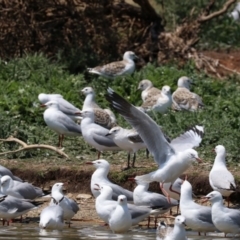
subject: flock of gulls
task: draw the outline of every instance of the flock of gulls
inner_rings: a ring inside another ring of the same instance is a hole
[[[223,145],[215,146],[216,157],[212,169],[209,174],[209,182],[213,191],[204,197],[203,201],[209,200],[213,206],[196,203],[193,198],[192,187],[188,180],[178,178],[195,162],[203,162],[194,148],[200,146],[204,133],[204,127],[199,125],[194,126],[174,139],[169,139],[158,124],[151,117],[152,110],[166,115],[169,109],[176,111],[197,111],[204,108],[202,98],[190,90],[193,80],[184,76],[178,79],[178,85],[176,91],[171,94],[171,88],[166,85],[159,89],[153,86],[152,82],[148,79],[142,80],[138,83],[138,88],[141,92],[142,106],[134,106],[110,88],[107,89],[106,98],[114,110],[121,115],[132,128],[128,130],[118,125],[114,113],[109,109],[103,109],[95,101],[95,90],[91,87],[86,87],[80,91],[86,96],[81,110],[65,100],[61,94],[49,94],[41,93],[38,97],[42,107],[46,107],[43,116],[48,127],[59,135],[58,147],[62,148],[64,136],[81,136],[89,145],[97,150],[98,154],[97,160],[85,163],[96,167],[91,179],[91,191],[96,200],[95,207],[98,216],[107,224],[114,233],[124,233],[144,219],[148,218],[148,225],[150,221],[149,215],[153,215],[155,219],[155,228],[157,224],[157,217],[165,213],[175,206],[179,207],[181,215],[176,216],[173,229],[162,222],[158,224],[157,239],[186,240],[185,225],[198,233],[219,232],[236,234],[240,233],[240,211],[229,207],[229,196],[236,190],[236,186],[233,175],[227,170],[225,161],[226,151]],[[0,172],[1,178],[0,217],[8,221],[36,208],[40,204],[34,199],[47,195],[41,189],[23,181],[11,173],[8,169],[1,167]],[[110,170],[110,165],[108,161],[100,158],[103,151],[126,151],[128,155],[127,169],[135,166],[136,152],[140,149],[147,149],[152,156],[157,166],[157,170],[144,175],[128,179],[136,183],[136,187],[133,192],[111,182],[107,177]],[[70,224],[70,220],[79,210],[77,203],[63,194],[63,183],[55,183],[51,192],[51,202],[40,214],[40,228],[63,229],[65,220]],[[124,52],[123,60],[89,69],[88,72],[112,79],[127,74],[132,74],[135,70],[135,61],[137,57],[132,51]],[[158,182],[163,194],[148,191],[150,182]],[[227,197],[228,207],[224,206],[223,197]],[[133,160],[131,164],[131,154],[133,154]]]

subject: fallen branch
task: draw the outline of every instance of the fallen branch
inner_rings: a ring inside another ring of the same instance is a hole
[[[67,157],[65,158],[69,159],[68,155],[66,154],[61,150],[55,147],[49,145],[39,144],[33,144],[29,145],[22,141],[18,139],[11,136],[9,138],[5,139],[0,139],[0,141],[5,142],[15,142],[21,145],[23,147],[16,150],[0,153],[0,157],[2,155],[13,153],[17,153],[25,150],[36,149],[40,149],[38,148],[45,149],[51,150],[56,152],[62,156]]]

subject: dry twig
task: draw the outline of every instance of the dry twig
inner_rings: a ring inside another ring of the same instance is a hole
[[[2,155],[13,153],[17,153],[25,150],[36,149],[40,149],[38,148],[45,149],[51,150],[56,152],[62,156],[67,157],[65,158],[69,159],[68,155],[66,154],[61,150],[55,147],[49,145],[39,144],[33,144],[29,145],[22,141],[18,139],[11,136],[9,138],[5,139],[0,139],[0,141],[5,142],[15,142],[21,145],[23,147],[16,150],[0,153],[0,157]]]

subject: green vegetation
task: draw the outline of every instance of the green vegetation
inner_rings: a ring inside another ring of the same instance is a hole
[[[205,126],[205,136],[202,145],[198,148],[199,154],[204,160],[212,161],[214,157],[210,150],[219,144],[225,145],[228,153],[228,161],[238,165],[240,153],[239,147],[240,135],[240,97],[239,93],[240,89],[240,79],[235,77],[229,78],[223,81],[211,78],[202,72],[197,72],[194,68],[190,61],[184,68],[180,69],[173,65],[159,67],[149,64],[140,70],[135,72],[133,76],[128,76],[123,79],[107,80],[96,76],[72,75],[66,70],[66,67],[57,62],[53,63],[42,55],[34,55],[12,60],[7,63],[0,61],[0,109],[1,113],[0,120],[0,138],[6,138],[11,135],[15,136],[30,144],[37,143],[56,145],[58,135],[46,127],[42,115],[43,109],[39,108],[38,94],[43,92],[48,93],[58,93],[63,94],[64,98],[81,108],[84,97],[79,94],[79,90],[86,86],[93,86],[97,93],[97,101],[104,108],[109,107],[108,103],[105,99],[106,87],[110,86],[128,100],[135,105],[141,104],[140,92],[136,91],[139,81],[146,78],[152,80],[155,86],[160,88],[164,85],[170,85],[173,92],[176,89],[177,79],[181,76],[185,75],[191,77],[197,85],[192,90],[202,96],[206,106],[204,110],[196,113],[186,112],[173,112],[170,110],[166,115],[156,114],[154,116],[155,120],[161,125],[166,133],[171,137],[175,137],[182,133],[186,128],[195,124],[201,124]],[[96,152],[90,147],[80,138],[70,138],[66,137],[64,144],[66,153],[70,156],[72,160],[79,164],[86,160],[92,160],[96,158]],[[25,152],[15,155],[8,155],[9,158],[36,159],[45,163],[47,158],[55,161],[56,156],[54,152],[32,150],[31,152]],[[126,153],[115,153],[117,154],[106,153],[104,156],[109,160],[120,159],[124,162],[126,157]],[[5,143],[0,145],[1,152],[18,148],[16,144],[9,144]],[[121,116],[117,115],[119,125],[127,127],[128,126]]]

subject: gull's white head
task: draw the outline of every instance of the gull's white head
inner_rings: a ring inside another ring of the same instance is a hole
[[[128,51],[124,53],[123,58],[125,60],[133,60],[138,58],[135,54],[135,53],[131,51]]]
[[[143,79],[145,80],[140,81],[138,86],[138,90],[144,91],[145,90],[149,89],[153,87],[153,85],[151,81],[147,79]]]
[[[213,191],[209,193],[209,194],[204,197],[206,199],[212,202],[212,203],[219,202],[223,202],[223,199],[221,193],[217,191]]]
[[[144,190],[148,190],[149,188],[149,183],[148,182],[136,180],[137,185],[143,188]]]
[[[176,217],[175,220],[175,225],[180,226],[186,226],[185,219],[185,217],[181,215],[180,215]]]
[[[118,198],[118,204],[121,205],[126,205],[127,203],[127,199],[125,195],[119,195]]]
[[[3,191],[3,194],[5,194],[5,192],[11,185],[13,181],[11,177],[7,175],[6,175],[2,177],[1,178],[0,183],[1,181],[1,188],[2,186],[1,190]]]
[[[120,131],[121,133],[122,128],[118,126],[114,127],[111,129],[109,131],[106,135],[107,136],[114,136],[118,134]]]
[[[185,76],[184,76],[178,79],[178,87],[190,89],[191,85],[193,85],[193,83],[191,79]]]
[[[55,191],[61,192],[61,194],[63,189],[64,183],[55,183],[52,188],[51,192],[53,193]]]
[[[171,96],[171,88],[168,86],[166,85],[162,87],[162,93],[168,96]]]
[[[226,150],[224,146],[222,145],[217,145],[214,150],[218,156],[218,154],[221,155],[225,155],[226,154]]]
[[[95,117],[94,113],[92,109],[89,109],[82,111],[80,115],[81,115],[83,119],[85,118],[89,118],[93,120],[95,119]]]
[[[100,198],[104,198],[107,199],[112,200],[113,191],[111,187],[107,185],[97,186],[99,184],[95,184],[96,186],[95,190],[99,190],[100,191],[100,195],[98,195],[102,197]]]
[[[183,157],[183,161],[194,162],[196,161],[200,163],[201,161],[202,163],[202,158],[201,160],[198,156],[197,150],[196,152],[194,149],[187,149],[187,150],[181,153]]]
[[[185,194],[189,193],[190,196],[192,196],[192,185],[186,180],[185,179],[181,186],[181,191],[180,189],[181,193],[182,196],[182,193],[186,193]]]
[[[109,162],[103,159],[99,159],[94,161],[88,162],[85,163],[91,165],[92,165],[97,169],[104,169],[108,170],[110,169],[110,165]]]
[[[95,93],[92,87],[86,87],[81,90],[81,91],[85,96],[89,94],[91,94],[95,95]]]
[[[57,101],[53,100],[50,100],[52,101],[48,101],[47,103],[41,105],[41,107],[45,107],[50,108],[59,109],[59,105]]]

